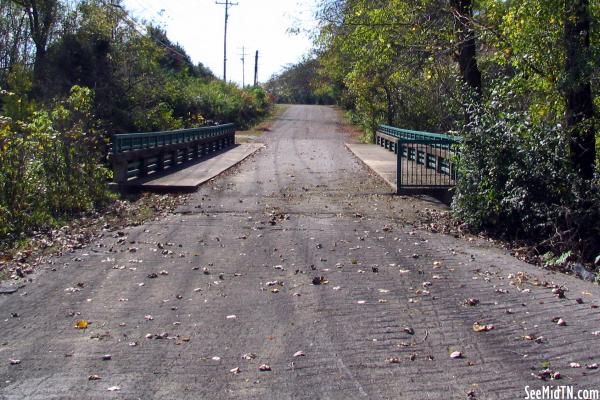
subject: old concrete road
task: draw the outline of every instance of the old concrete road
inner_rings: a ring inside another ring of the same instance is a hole
[[[548,274],[513,259],[503,251],[484,244],[421,231],[407,225],[417,209],[433,206],[421,200],[396,198],[346,150],[335,111],[328,107],[292,106],[264,137],[267,147],[233,171],[200,189],[176,214],[120,233],[107,233],[106,238],[40,269],[33,282],[17,293],[0,296],[0,399],[17,399],[511,399],[526,398],[525,386],[570,385],[576,390],[600,389],[600,336],[599,287],[565,276]],[[548,281],[565,287],[564,299],[554,290]],[[90,321],[88,329],[74,329],[78,320]]]

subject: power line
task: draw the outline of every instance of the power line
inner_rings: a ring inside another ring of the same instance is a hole
[[[223,77],[223,81],[227,82],[227,45],[227,31],[229,15],[229,10],[231,7],[239,5],[239,3],[234,3],[229,0],[225,0],[225,2],[220,2],[216,1],[215,4],[220,5],[225,5],[225,14],[224,37],[224,58]]]

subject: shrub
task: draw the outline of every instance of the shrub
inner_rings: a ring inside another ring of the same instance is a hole
[[[110,198],[106,185],[111,173],[102,163],[103,133],[97,130],[96,122],[91,114],[93,94],[90,89],[74,86],[68,98],[58,102],[49,110],[35,111],[27,120],[14,120],[5,116],[0,124],[0,206],[0,239],[6,240],[15,239],[20,233],[53,225],[57,220],[71,213],[86,211],[98,206]]]
[[[505,95],[494,91],[491,101],[485,105],[470,105],[471,120],[463,130],[464,141],[459,165],[460,177],[452,208],[456,216],[476,229],[482,229],[508,238],[534,239],[540,244],[539,251],[551,250],[556,254],[561,254],[573,249],[581,257],[589,260],[600,252],[600,187],[597,181],[582,181],[572,170],[569,164],[567,134],[562,126],[545,122],[532,122],[527,112],[511,110],[511,93]]]

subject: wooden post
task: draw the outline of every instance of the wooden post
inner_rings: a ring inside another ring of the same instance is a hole
[[[138,178],[141,177],[147,176],[148,172],[147,163],[148,165],[148,159],[144,157],[143,157],[139,159],[138,176]]]
[[[120,160],[113,163],[114,179],[115,182],[119,184],[125,184],[128,180],[128,162],[124,160]]]

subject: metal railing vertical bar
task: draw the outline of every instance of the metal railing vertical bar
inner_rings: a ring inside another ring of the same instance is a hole
[[[376,143],[388,150],[396,152],[397,157],[396,180],[398,193],[405,188],[432,188],[450,188],[456,184],[456,160],[460,155],[460,145],[462,138],[458,136],[400,129],[385,125],[381,125],[377,131]]]

